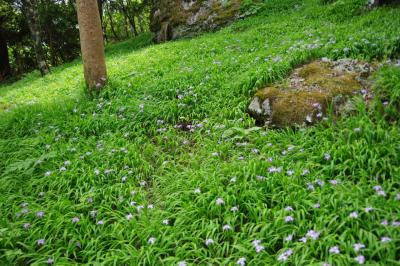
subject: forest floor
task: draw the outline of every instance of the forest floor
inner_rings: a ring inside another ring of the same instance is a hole
[[[321,57],[385,61],[400,56],[400,8],[364,9],[359,1],[345,0],[323,6],[319,0],[272,0],[252,10],[258,14],[237,22],[217,32],[205,34],[196,38],[155,45],[150,44],[150,34],[106,48],[109,83],[100,96],[91,99],[85,95],[81,64],[79,60],[55,69],[43,79],[35,72],[14,83],[0,87],[0,265],[73,265],[77,264],[106,265],[315,265],[400,265],[400,131],[399,127],[400,67],[385,66],[375,74],[375,99],[368,108],[362,100],[354,99],[357,107],[352,116],[326,120],[313,127],[278,130],[255,127],[255,122],[245,111],[256,89],[286,77],[298,65]]]

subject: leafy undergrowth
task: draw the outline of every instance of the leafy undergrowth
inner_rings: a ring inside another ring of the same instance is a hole
[[[400,251],[399,210],[400,190],[399,170],[400,136],[398,124],[399,67],[386,67],[376,74],[378,99],[368,110],[362,100],[356,100],[358,108],[354,116],[332,121],[329,117],[316,127],[304,129],[271,130],[254,127],[254,121],[244,112],[253,92],[266,84],[283,78],[297,65],[319,57],[341,58],[348,57],[370,60],[399,56],[400,10],[385,8],[368,11],[360,8],[355,12],[354,1],[349,0],[323,5],[318,1],[270,0],[271,12],[260,12],[257,16],[240,21],[216,33],[209,33],[194,39],[144,47],[150,36],[108,48],[109,85],[98,98],[88,100],[84,94],[81,66],[78,62],[55,69],[51,75],[40,78],[34,73],[14,84],[1,87],[0,142],[0,260],[2,265],[86,264],[123,265],[321,265],[350,265],[360,263],[375,265],[398,265]]]

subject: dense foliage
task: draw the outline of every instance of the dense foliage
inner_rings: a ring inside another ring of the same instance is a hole
[[[81,62],[77,61],[55,68],[51,74],[40,79],[36,72],[13,84],[0,87],[0,166],[0,260],[2,265],[85,264],[126,265],[335,265],[367,264],[372,265],[398,265],[400,250],[399,212],[400,188],[400,139],[398,110],[400,69],[392,63],[376,72],[375,97],[369,105],[357,97],[355,115],[334,120],[330,117],[316,127],[281,130],[258,128],[244,110],[255,90],[271,82],[282,79],[297,65],[321,57],[385,61],[399,56],[400,8],[381,8],[370,10],[352,0],[342,0],[327,6],[318,0],[271,0],[265,3],[270,11],[260,3],[252,12],[258,15],[235,23],[223,30],[193,39],[152,46],[149,33],[108,47],[106,52],[110,81],[99,98],[89,99],[85,96]]]
[[[80,54],[79,33],[76,13],[75,0],[37,0],[35,6],[38,12],[43,46],[46,58],[50,66],[56,66],[76,58]],[[8,49],[9,57],[10,71],[6,77],[16,76],[30,71],[38,67],[35,59],[35,51],[32,44],[31,35],[28,25],[28,15],[24,13],[24,1],[16,0],[0,0],[0,37],[3,37]],[[151,0],[131,0],[127,1],[119,0],[98,0],[99,10],[101,16],[105,42],[110,43],[130,38],[136,36],[140,33],[147,32],[149,28],[149,17],[151,5]],[[0,72],[0,81],[5,79],[6,76],[2,77]]]

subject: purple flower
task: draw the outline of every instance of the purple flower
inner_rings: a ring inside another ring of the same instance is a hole
[[[288,242],[293,240],[293,236],[295,235],[291,234],[289,235],[286,237],[285,236],[285,241],[287,241]]]
[[[30,228],[31,224],[29,223],[24,223],[23,226],[24,229],[27,230]]]
[[[45,243],[45,239],[40,239],[38,240],[37,241],[37,245],[40,246],[44,245]]]
[[[247,265],[246,264],[246,259],[243,257],[240,258],[236,261],[236,265],[243,266]]]
[[[381,223],[381,225],[386,226],[389,224],[387,220],[383,220]]]
[[[324,159],[327,161],[329,161],[331,159],[331,155],[329,153],[325,153],[324,155]]]
[[[285,219],[286,224],[287,223],[295,221],[293,220],[295,219],[291,216],[286,216]]]
[[[309,190],[314,191],[315,189],[314,185],[311,183],[307,183],[307,184]]]
[[[291,206],[287,206],[286,208],[285,206],[285,210],[289,212],[293,211],[293,208]]]
[[[319,209],[320,207],[320,203],[317,203],[313,205],[314,208]]]
[[[293,254],[293,250],[291,249],[289,249],[287,250],[278,256],[278,261],[287,261],[288,258]]]
[[[43,211],[40,211],[36,213],[36,217],[41,218],[43,218],[45,214]]]
[[[340,254],[340,250],[338,246],[334,246],[329,249],[329,253],[334,254]]]
[[[97,225],[103,225],[104,223],[104,221],[103,220],[99,220],[97,223]]]
[[[78,223],[80,220],[80,218],[78,217],[73,217],[71,220],[72,223]]]
[[[315,231],[313,230],[309,230],[306,235],[306,237],[308,237],[314,240],[318,239],[320,235],[320,232]]]
[[[178,266],[187,266],[187,263],[184,261],[179,261],[178,264]]]
[[[48,264],[50,265],[54,263],[54,259],[50,258],[48,258],[47,263]]]
[[[357,211],[353,211],[355,212],[351,212],[349,216],[351,218],[358,218],[358,216],[359,216]]]
[[[392,239],[389,237],[386,236],[381,238],[381,243],[386,243],[391,242]]]
[[[358,256],[354,258],[357,263],[360,264],[364,264],[365,262],[365,257],[362,255],[358,255]]]
[[[336,185],[340,182],[338,180],[334,179],[335,180],[331,180],[330,183],[332,185]]]
[[[366,207],[365,209],[364,207],[364,211],[368,213],[374,209],[371,207]]]
[[[233,206],[233,208],[232,206],[230,210],[233,212],[237,212],[239,210],[238,206]]]
[[[365,248],[365,245],[361,243],[357,243],[353,245],[353,247],[355,251],[355,252],[359,252],[360,250]]]

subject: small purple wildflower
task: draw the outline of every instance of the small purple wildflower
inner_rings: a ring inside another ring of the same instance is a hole
[[[355,212],[351,212],[349,216],[351,218],[358,218],[359,215],[357,211],[353,211]]]
[[[381,237],[381,243],[387,243],[392,241],[393,240],[389,237],[385,236],[383,237]]]
[[[104,225],[104,221],[103,220],[99,220],[97,223],[97,225]]]
[[[24,223],[23,226],[24,229],[27,230],[31,227],[31,224],[29,223]]]
[[[45,243],[45,239],[40,239],[38,240],[37,241],[37,245],[40,246],[44,245]]]
[[[54,259],[50,258],[48,258],[47,263],[48,264],[50,265],[54,263]]]
[[[360,251],[360,250],[365,248],[365,245],[361,243],[357,243],[353,245],[353,247],[356,253]]]
[[[314,240],[318,239],[320,235],[320,232],[315,231],[313,230],[309,230],[306,235],[306,237],[308,237]]]
[[[289,249],[287,250],[278,256],[278,261],[287,261],[289,257],[293,254],[293,250],[291,249]]]
[[[329,249],[329,253],[334,254],[340,254],[340,250],[338,246],[334,246]]]
[[[80,220],[80,218],[78,217],[73,217],[71,220],[72,223],[78,223]]]
[[[155,237],[151,237],[148,239],[148,243],[152,245],[153,244],[156,242],[156,238]]]
[[[240,258],[236,261],[236,265],[243,266],[247,265],[246,264],[246,259],[243,257]]]
[[[362,255],[358,255],[358,256],[354,258],[357,263],[360,264],[364,264],[365,262],[365,257]]]
[[[284,220],[285,220],[286,223],[289,223],[294,221],[294,220],[293,216],[286,216]]]
[[[43,211],[40,211],[36,213],[36,217],[39,218],[43,218],[45,214]]]
[[[232,227],[230,225],[226,224],[227,225],[224,225],[222,229],[224,230],[222,231],[227,231],[232,230]]]

